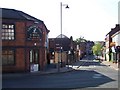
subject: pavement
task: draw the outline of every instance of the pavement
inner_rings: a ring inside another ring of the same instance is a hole
[[[12,77],[10,78],[15,77],[29,76],[42,75],[50,74],[61,73],[68,72],[72,70],[71,68],[67,69],[65,66],[64,68],[60,68],[60,69],[59,73],[57,69],[51,69],[43,71],[38,71],[32,72],[18,73],[6,73],[2,74],[2,78]]]
[[[42,71],[31,72],[23,73],[10,73],[2,74],[2,77],[3,79],[6,78],[19,77],[28,76],[41,75],[54,74],[64,73],[73,71],[77,68],[78,68],[83,65],[84,65],[85,62],[83,62],[79,60],[80,61],[78,61],[71,65],[69,65],[65,67],[60,68],[60,70],[57,69],[59,68],[52,68]],[[120,70],[118,68],[118,64],[113,63],[111,62],[105,61],[101,61],[101,63],[112,68],[116,70]]]
[[[2,78],[4,79],[5,78],[10,78],[14,77],[12,78],[17,77],[21,77],[28,76],[41,75],[54,74],[64,73],[74,71],[75,69],[76,68],[77,68],[83,64],[85,62],[78,61],[76,62],[75,63],[71,65],[67,65],[66,67],[61,67],[63,68],[60,67],[59,71],[58,68],[50,68],[46,70],[42,71],[31,72],[23,73],[6,73],[2,74]]]
[[[114,70],[119,70],[119,69],[118,65],[119,67],[118,63],[114,63],[109,61],[101,61],[101,63],[105,65],[110,67],[111,68],[116,69]]]

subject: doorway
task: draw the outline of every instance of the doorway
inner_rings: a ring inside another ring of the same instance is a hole
[[[39,49],[34,49],[30,50],[30,58],[29,56],[30,64],[30,72],[39,71]]]

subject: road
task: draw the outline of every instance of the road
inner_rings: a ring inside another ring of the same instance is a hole
[[[26,77],[16,78],[3,79],[3,88],[118,88],[118,71],[113,69],[98,62],[99,61],[93,60],[90,56],[89,58],[82,60],[80,60],[77,64],[77,66],[79,68],[75,68],[76,70],[71,72],[56,74],[42,75],[38,76],[40,75]],[[79,62],[83,62],[82,66],[79,66]],[[76,66],[72,66],[75,67],[76,67]]]

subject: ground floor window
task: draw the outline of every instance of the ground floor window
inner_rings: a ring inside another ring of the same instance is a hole
[[[14,50],[2,50],[2,65],[14,65],[15,63],[15,54]]]

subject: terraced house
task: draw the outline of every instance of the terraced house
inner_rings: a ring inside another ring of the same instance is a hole
[[[48,35],[49,31],[43,21],[40,20],[23,12],[18,10],[12,9],[1,8],[2,10],[2,17],[0,17],[2,21],[2,58],[2,71],[5,72],[30,72],[42,70],[46,67],[47,63],[48,39]]]
[[[116,63],[120,62],[120,24],[116,24],[115,28],[112,28],[110,32],[106,35],[106,60],[109,61],[113,61],[111,62]]]
[[[120,25],[118,24],[116,24],[116,27],[112,29],[111,33],[113,34],[111,34],[112,42],[110,43],[111,49],[111,60],[116,63],[120,60]]]

